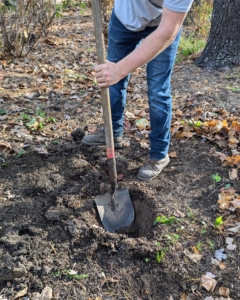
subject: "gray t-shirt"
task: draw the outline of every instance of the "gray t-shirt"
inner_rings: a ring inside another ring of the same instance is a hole
[[[188,12],[194,0],[115,0],[114,9],[115,14],[124,26],[128,29],[134,31],[140,31],[144,29],[148,26],[158,26],[160,22],[162,12],[162,8],[164,7],[170,10],[178,12]]]

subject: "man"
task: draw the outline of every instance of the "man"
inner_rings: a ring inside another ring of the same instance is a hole
[[[190,8],[193,0],[115,0],[114,7],[109,25],[108,48],[108,61],[101,65],[95,66],[96,78],[100,87],[110,87],[110,94],[112,117],[113,131],[115,147],[118,148],[122,146],[123,123],[124,119],[123,115],[126,102],[126,91],[129,78],[129,74],[137,68],[147,63],[147,76],[151,131],[149,135],[150,143],[149,159],[145,166],[140,169],[137,175],[139,180],[147,181],[156,177],[169,162],[168,152],[170,143],[170,131],[172,104],[170,80],[181,32],[181,27],[186,15]],[[88,145],[97,146],[101,146],[105,145],[105,136],[104,131],[94,135],[87,135],[83,138],[82,142]]]

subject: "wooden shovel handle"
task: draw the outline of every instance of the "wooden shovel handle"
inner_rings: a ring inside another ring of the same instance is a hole
[[[115,157],[114,142],[112,126],[112,121],[110,101],[109,88],[101,88],[101,95],[103,111],[103,115],[105,131],[106,145],[107,151],[107,155],[109,166],[109,174],[112,185],[113,193],[117,185],[117,179],[116,164]],[[92,5],[94,25],[95,32],[96,48],[97,52],[98,64],[103,64],[106,60],[106,59],[103,30],[102,22],[101,5],[101,0],[92,0]]]

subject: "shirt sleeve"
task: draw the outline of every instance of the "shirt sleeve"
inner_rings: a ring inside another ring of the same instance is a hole
[[[168,9],[172,11],[178,12],[182,12],[184,13],[189,11],[193,2],[193,0],[164,0],[164,2],[163,6]]]

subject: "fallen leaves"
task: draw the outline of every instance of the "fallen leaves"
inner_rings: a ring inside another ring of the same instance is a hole
[[[194,262],[197,263],[201,260],[202,256],[201,254],[193,253],[192,253],[186,249],[184,250],[184,254]]]
[[[235,244],[233,244],[233,238],[227,237],[229,238],[226,238],[227,247],[226,248],[231,251],[235,250],[237,247],[237,245]]]
[[[230,228],[229,228],[226,230],[234,233],[236,233],[240,232],[240,221],[237,225],[237,226]]]
[[[149,142],[146,140],[144,139],[140,141],[140,144],[141,148],[148,149],[150,148]]]
[[[224,248],[222,248],[215,251],[215,256],[218,261],[222,261],[222,260],[227,258],[227,255],[222,252],[224,252]]]
[[[11,300],[14,300],[24,296],[27,294],[28,288],[27,287],[23,289],[16,293],[14,297],[11,298]]]
[[[216,276],[209,272],[205,273],[207,274],[201,276],[201,283],[204,288],[208,291],[213,291],[217,283],[218,282],[214,279]]]
[[[33,293],[33,295],[32,300],[51,300],[53,296],[52,289],[49,287],[45,287],[40,295],[40,293]]]
[[[223,210],[230,209],[228,210],[235,211],[236,209],[240,209],[240,197],[233,188],[228,188],[230,189],[221,189],[221,191],[218,195],[218,198],[219,208]]]
[[[33,149],[39,154],[48,154],[48,152],[46,148],[45,147],[42,147],[38,148]]]
[[[229,171],[229,176],[230,180],[236,180],[238,177],[238,169],[232,169],[230,170]]]
[[[233,156],[228,156],[220,152],[216,152],[212,155],[219,157],[223,163],[223,166],[235,166],[240,169],[240,153],[236,151],[240,144],[240,121],[239,116],[230,116],[225,110],[209,111],[203,112],[201,108],[197,107],[190,112],[190,114],[188,110],[187,118],[183,111],[178,109],[174,110],[173,115],[173,120],[171,130],[172,135],[177,137],[181,139],[185,138],[189,139],[195,136],[202,137],[203,141],[208,140],[212,142],[217,144],[221,148],[228,148],[233,151]],[[237,178],[235,173],[231,178]]]

